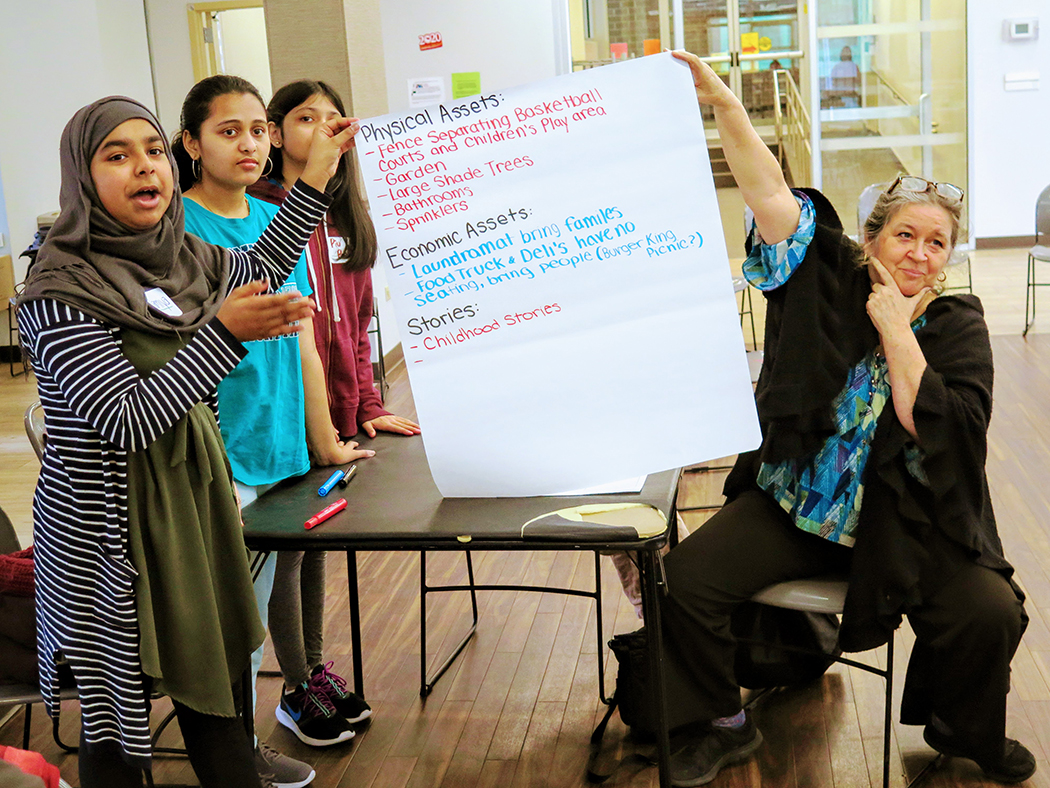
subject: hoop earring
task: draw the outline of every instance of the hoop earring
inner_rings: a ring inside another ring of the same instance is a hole
[[[201,165],[199,159],[191,159],[191,174],[195,182],[196,181],[200,181],[202,178]]]
[[[266,168],[265,167],[260,177],[268,177],[273,170],[273,164],[272,159],[268,156]]]

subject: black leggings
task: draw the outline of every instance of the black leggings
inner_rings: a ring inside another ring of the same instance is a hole
[[[261,788],[261,782],[255,765],[254,752],[241,719],[202,714],[174,701],[175,710],[191,764],[202,788]],[[143,771],[123,760],[119,744],[110,740],[86,748],[82,731],[79,754],[79,777],[82,788],[140,788],[143,784]]]

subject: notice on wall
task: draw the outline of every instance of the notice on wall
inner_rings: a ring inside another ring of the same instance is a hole
[[[474,95],[480,93],[481,87],[481,81],[480,72],[452,72],[451,77],[453,99],[457,99]]]
[[[581,488],[738,453],[758,446],[760,435],[702,124],[688,67],[665,53],[412,111],[363,121],[357,146],[426,450],[434,480],[444,496],[530,496]]]
[[[442,103],[445,99],[444,79],[440,77],[432,77],[428,78],[408,79],[409,106],[415,108]]]

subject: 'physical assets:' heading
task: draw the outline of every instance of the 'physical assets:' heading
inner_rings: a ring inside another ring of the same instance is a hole
[[[379,140],[393,141],[398,137],[428,126],[433,127],[435,123],[432,110],[428,108],[382,125],[370,123],[362,124],[360,133],[364,142]],[[602,102],[602,96],[596,88],[575,95],[567,94],[551,100],[524,107],[515,107],[513,111],[517,121],[522,122],[563,112],[567,112],[584,105]],[[501,96],[493,94],[447,108],[443,104],[437,107],[441,124],[456,122],[487,110],[499,107],[503,101]],[[600,114],[606,114],[601,109]]]
[[[392,141],[402,135],[423,127],[436,125],[430,107],[417,113],[400,118],[384,125],[378,125],[370,123],[362,124],[360,132],[365,142],[384,139]],[[448,108],[443,105],[438,105],[439,118],[442,123],[454,122],[478,113],[500,106],[502,99],[495,94],[488,96],[481,96],[469,102]]]

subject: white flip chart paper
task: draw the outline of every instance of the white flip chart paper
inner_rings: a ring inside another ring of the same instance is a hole
[[[430,469],[443,496],[535,496],[599,484],[736,453],[758,446],[760,435],[702,124],[688,67],[666,53],[363,122],[356,144],[379,241],[380,264],[385,265]]]

